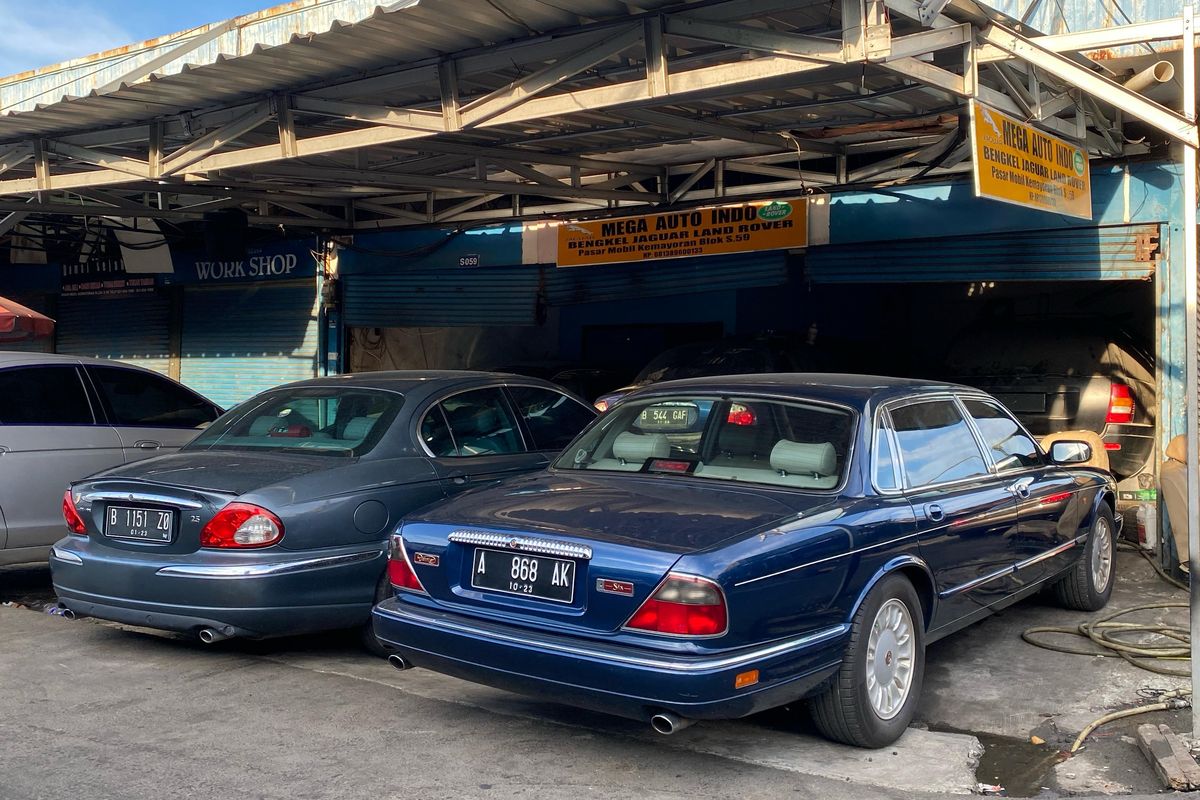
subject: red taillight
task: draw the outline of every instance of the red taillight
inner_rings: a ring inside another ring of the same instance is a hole
[[[1118,383],[1112,383],[1110,389],[1110,397],[1106,423],[1132,423],[1135,409],[1134,400],[1129,386]]]
[[[737,403],[730,405],[730,410],[728,414],[727,421],[728,425],[741,426],[753,426],[756,422],[756,417],[753,411],[748,407]]]
[[[603,399],[595,401],[594,406],[599,412],[603,413],[607,411],[609,407],[608,401]]]
[[[71,491],[67,490],[64,495],[62,503],[62,509],[65,522],[70,533],[78,535],[87,536],[87,528],[82,518],[76,509]]]
[[[416,575],[406,553],[401,535],[393,534],[390,539],[389,549],[388,576],[390,583],[397,588],[415,592],[426,593],[425,589]]]
[[[626,628],[673,635],[692,636],[712,636],[724,633],[727,626],[727,612],[724,594],[718,585],[707,579],[685,575],[671,574],[642,605],[627,622]]]
[[[201,547],[222,548],[260,548],[276,544],[283,536],[283,522],[269,510],[253,504],[234,502],[223,507],[202,529],[200,537]]]
[[[1118,451],[1122,450],[1122,446],[1120,443],[1112,442],[1107,442],[1103,444],[1106,451]]]

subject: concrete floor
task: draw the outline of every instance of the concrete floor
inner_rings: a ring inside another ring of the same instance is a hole
[[[260,642],[227,642],[208,648],[171,637],[0,606],[0,800],[22,797],[155,798],[173,795],[275,797],[544,797],[624,794],[639,797],[917,797],[927,792],[964,793],[993,778],[974,772],[981,735],[1010,774],[1063,794],[1154,792],[1160,788],[1128,734],[1149,716],[1101,730],[1081,754],[1054,767],[1055,749],[1065,749],[1085,723],[1107,711],[1136,703],[1138,688],[1182,686],[1184,682],[1143,672],[1119,660],[1051,653],[1023,643],[1019,632],[1034,624],[1074,625],[1086,616],[1032,599],[931,647],[919,723],[892,748],[867,752],[835,746],[814,737],[804,714],[781,710],[744,721],[700,724],[666,739],[638,724],[518,697],[419,670],[400,673],[360,652],[351,636],[335,635]],[[1122,552],[1115,595],[1106,613],[1140,603],[1187,599],[1160,581],[1141,558]],[[34,605],[50,600],[45,568],[0,568],[0,599]],[[1189,712],[1161,716],[1178,731],[1191,724]],[[1021,750],[1035,732],[1049,745]]]

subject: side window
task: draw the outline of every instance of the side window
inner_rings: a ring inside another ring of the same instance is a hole
[[[519,432],[500,389],[493,388],[470,391],[454,395],[442,401],[441,405],[457,448],[457,455],[464,457],[483,455],[511,454],[525,452]]]
[[[216,419],[218,415],[212,404],[179,384],[155,374],[120,367],[92,366],[87,368],[94,380],[114,424],[124,426],[194,429],[202,427]]]
[[[556,391],[534,387],[511,386],[508,390],[533,439],[533,449],[560,451],[569,444],[575,437],[596,415],[571,398]]]
[[[883,490],[900,489],[898,465],[893,451],[892,442],[888,428],[882,424],[875,431],[875,467],[874,482],[876,487]]]
[[[982,454],[974,437],[954,402],[947,399],[914,403],[889,411],[903,464],[903,469],[909,485],[917,487],[963,479],[987,474],[988,470]]]
[[[447,457],[459,455],[457,447],[448,427],[441,406],[435,405],[429,409],[421,423],[420,435],[428,450],[436,457]]]
[[[978,400],[965,399],[964,404],[992,453],[992,458],[999,472],[1007,472],[1042,465],[1043,461],[1035,443],[1005,411],[994,404]]]
[[[96,423],[81,376],[75,366],[41,366],[0,370],[0,425],[92,425]]]

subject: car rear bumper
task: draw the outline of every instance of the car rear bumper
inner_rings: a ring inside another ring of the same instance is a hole
[[[157,555],[107,549],[82,538],[70,537],[57,543],[49,554],[53,583],[61,603],[79,616],[90,616],[138,626],[177,631],[194,631],[209,627],[227,636],[265,637],[355,626],[368,622],[376,585],[386,565],[386,556],[380,545],[306,552],[239,554],[242,558],[229,558],[229,554]]]
[[[655,713],[664,709],[691,719],[737,718],[797,700],[821,685],[841,664],[848,627],[841,625],[760,646],[708,655],[683,655],[594,641],[484,621],[391,598],[376,606],[373,614],[375,635],[414,665],[503,689],[638,720],[647,720]],[[735,688],[735,677],[758,669],[758,682],[741,689]]]

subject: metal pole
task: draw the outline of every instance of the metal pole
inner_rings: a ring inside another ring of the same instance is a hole
[[[1189,569],[1191,574],[1190,590],[1191,677],[1193,698],[1200,697],[1197,669],[1200,664],[1200,396],[1200,344],[1198,334],[1197,300],[1200,276],[1197,263],[1197,150],[1186,143],[1183,147],[1183,172],[1182,181],[1184,261],[1185,271],[1186,376],[1187,470]],[[1193,20],[1193,9],[1190,4],[1183,7],[1182,61],[1183,65],[1184,115],[1192,125],[1196,123],[1196,77]],[[1200,735],[1200,708],[1193,702],[1192,711],[1192,736]]]

